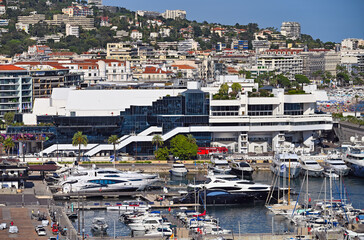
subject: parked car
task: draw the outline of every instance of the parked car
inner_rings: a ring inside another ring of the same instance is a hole
[[[9,229],[9,233],[18,233],[19,231],[17,227],[18,226],[10,226]]]
[[[48,238],[48,240],[57,240],[57,238],[55,237],[52,237]]]
[[[5,223],[1,223],[0,226],[0,230],[6,229],[7,228],[7,224]]]
[[[46,230],[43,228],[38,228],[37,232],[38,236],[46,236],[47,234],[46,235]]]

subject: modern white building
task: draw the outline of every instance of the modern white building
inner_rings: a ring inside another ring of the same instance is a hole
[[[282,22],[281,29],[281,35],[285,36],[288,40],[289,39],[295,40],[300,38],[301,36],[301,27],[299,23],[297,22]]]
[[[70,24],[66,24],[66,36],[74,36],[78,38],[79,36],[79,26],[73,26]]]
[[[137,30],[132,30],[131,34],[130,35],[131,39],[136,40],[141,40],[143,36],[143,33],[142,33]]]
[[[185,10],[166,10],[165,12],[161,14],[162,17],[168,19],[175,19],[173,20],[180,19],[184,19],[186,18],[186,14],[187,14]]]
[[[193,39],[189,39],[182,41],[178,42],[178,51],[184,51],[197,50],[199,47],[199,43]]]
[[[265,55],[267,54],[259,56],[259,57],[257,61],[257,66],[259,67],[263,67],[269,69],[275,69],[279,75],[281,73],[288,77],[290,80],[294,80],[294,76],[297,74],[303,74],[303,61],[302,57],[295,55]]]

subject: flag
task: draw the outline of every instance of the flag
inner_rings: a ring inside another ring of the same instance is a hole
[[[171,212],[171,207],[170,208],[169,206],[168,211]]]

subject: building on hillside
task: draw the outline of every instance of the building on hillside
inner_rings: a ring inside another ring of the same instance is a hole
[[[60,14],[57,14],[53,15],[53,20],[44,20],[48,23],[46,24],[60,26],[63,24],[69,24],[73,26],[79,26],[86,30],[90,30],[94,29],[94,18],[90,18],[83,16],[71,16]]]
[[[152,66],[148,66],[144,68],[142,72],[133,74],[133,77],[140,80],[152,80],[157,81],[162,80],[166,80],[171,78],[173,73],[169,71],[164,70],[158,67]]]
[[[293,81],[295,79],[295,75],[298,74],[303,74],[303,61],[302,57],[295,55],[268,55],[264,54],[259,56],[257,61],[257,65],[258,67],[262,67],[268,69],[275,69],[277,74],[283,74],[291,80]]]
[[[271,43],[267,40],[252,40],[252,45],[253,49],[257,51],[258,53],[266,50],[270,49],[270,47]]]
[[[45,14],[32,14],[34,15],[24,16],[18,16],[18,22],[25,24],[33,25],[41,21],[44,21],[45,19]]]
[[[175,74],[177,78],[194,79],[198,78],[198,69],[192,66],[191,66],[184,64],[172,64],[171,66],[167,68],[167,69]]]
[[[334,76],[336,76],[337,71],[336,70],[338,64],[339,66],[341,58],[340,52],[338,52],[331,50],[332,51],[325,52],[324,58],[325,64],[324,70],[331,73]]]
[[[310,79],[314,79],[315,74],[319,72],[324,72],[325,70],[325,52],[323,51],[316,52],[311,51],[307,52],[300,52],[300,56],[302,57],[303,63],[303,69],[302,73],[308,77]]]
[[[281,29],[281,35],[285,36],[288,40],[289,39],[295,40],[300,38],[301,36],[301,27],[299,23],[297,22],[282,22]]]
[[[143,16],[147,17],[156,18],[161,15],[159,12],[152,11],[138,10],[137,9],[136,13],[138,16],[145,17]]]
[[[0,112],[0,116],[3,117],[5,113],[9,112],[22,113],[27,113],[31,112],[33,106],[32,91],[32,78],[27,70],[13,65],[0,65],[0,101],[1,105]]]
[[[199,46],[199,43],[193,39],[186,39],[188,40],[180,41],[178,43],[178,51],[184,52],[192,50],[198,50]]]
[[[131,52],[132,48],[130,44],[131,43],[107,43],[107,58],[110,59],[126,60],[130,60],[131,58]]]
[[[105,16],[105,17],[103,16],[99,19],[101,20],[100,22],[100,26],[103,27],[110,27],[111,25],[109,19],[109,17]]]
[[[162,17],[166,19],[172,19],[176,20],[177,19],[186,19],[186,14],[187,14],[185,10],[166,10],[165,12],[161,14]]]
[[[73,26],[70,24],[66,24],[66,36],[74,36],[78,38],[79,36],[79,26]]]
[[[131,34],[130,35],[131,39],[136,40],[141,40],[143,37],[143,33],[138,31],[139,30],[132,30]]]
[[[248,40],[236,40],[232,41],[231,45],[231,49],[238,50],[248,50],[249,48]]]
[[[88,0],[88,5],[94,5],[99,7],[104,5],[102,5],[102,0]]]
[[[15,26],[18,32],[19,31],[24,31],[24,32],[29,34],[29,24],[26,24],[19,22],[15,24]]]
[[[71,17],[76,16],[93,16],[93,9],[83,5],[79,4],[72,4],[74,5],[62,9],[63,14],[67,15]]]
[[[50,53],[51,55],[52,51],[50,47],[45,45],[33,45],[28,47],[28,53],[30,56],[37,57],[47,57]]]

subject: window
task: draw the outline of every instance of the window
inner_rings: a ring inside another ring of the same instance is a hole
[[[303,103],[285,103],[284,106],[284,114],[287,115],[303,115]]]
[[[248,105],[248,115],[251,116],[259,116],[272,115],[273,111],[273,106],[272,104],[268,104],[266,105]]]

